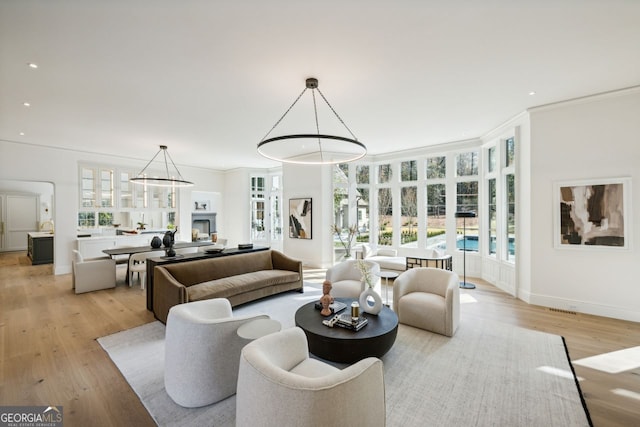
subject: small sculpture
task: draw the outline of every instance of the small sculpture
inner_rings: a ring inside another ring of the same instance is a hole
[[[166,231],[162,241],[165,248],[165,252],[167,257],[174,257],[176,254],[175,249],[174,251],[173,246],[175,242],[175,233],[177,232],[177,228],[173,231]]]
[[[330,281],[326,280],[323,283],[323,296],[319,299],[322,306],[322,309],[320,313],[323,316],[328,316],[332,314],[332,312],[330,308],[330,304],[334,302],[334,298],[330,294],[332,286]]]

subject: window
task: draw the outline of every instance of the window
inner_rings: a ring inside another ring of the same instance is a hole
[[[512,173],[506,175],[506,188],[507,210],[506,233],[508,249],[507,252],[507,261],[515,261],[515,184],[515,175]]]
[[[78,226],[84,228],[91,228],[95,227],[95,212],[79,212],[78,215]]]
[[[401,164],[401,181],[405,182],[406,181],[417,181],[418,177],[417,168],[417,161],[413,160],[409,161],[403,161]]]
[[[496,178],[492,178],[488,180],[488,221],[489,255],[496,255],[497,224],[496,188]]]
[[[400,244],[409,247],[417,247],[417,225],[417,215],[418,211],[417,198],[417,187],[415,186],[401,187],[401,223]]]
[[[357,165],[356,168],[356,183],[359,184],[369,184],[370,182],[369,171],[369,166],[367,165]]]
[[[477,218],[458,218],[457,231],[458,235],[466,234],[466,238],[462,238],[458,237],[457,242],[457,249],[462,250],[478,252],[479,241],[478,226],[478,219]],[[477,212],[478,206],[478,181],[457,182],[456,201],[456,212],[465,212],[472,211]]]
[[[427,248],[433,249],[437,248],[442,250],[446,249],[446,184],[428,184],[426,187],[427,197],[426,195],[427,207],[426,211],[427,215],[427,225],[426,229],[427,235]]]
[[[370,242],[370,206],[369,189],[359,187],[357,190],[356,202],[357,216],[357,224],[358,230],[356,238],[357,242]]]
[[[437,157],[433,157],[427,158],[426,165],[426,175],[427,179],[442,179],[446,178],[446,156],[439,156]]]
[[[388,246],[392,245],[393,239],[393,219],[392,196],[391,188],[380,188],[378,191],[378,219],[379,225],[378,240],[378,244],[384,246]]]
[[[392,169],[390,164],[384,164],[378,166],[378,183],[387,183],[391,182],[392,174]]]
[[[510,167],[514,166],[515,154],[515,139],[512,137],[505,141],[506,149],[505,147],[506,156],[505,163],[505,167]]]
[[[278,176],[272,176],[271,179],[270,205],[271,219],[271,240],[282,240],[282,230],[283,224],[281,202],[281,184],[280,186],[281,178],[278,174]]]
[[[488,162],[488,172],[494,172],[496,169],[496,147],[494,146],[489,148],[487,153],[488,159],[487,164]]]
[[[456,160],[456,176],[460,177],[467,176],[478,176],[478,151],[471,151],[469,152],[461,153],[457,155]]]
[[[252,241],[263,240],[266,238],[265,233],[265,213],[266,201],[265,196],[266,190],[265,186],[266,182],[266,178],[263,176],[251,176],[251,239]]]

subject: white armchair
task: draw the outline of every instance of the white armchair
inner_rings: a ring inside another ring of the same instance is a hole
[[[116,262],[112,259],[108,257],[88,259],[84,259],[79,251],[73,249],[72,270],[72,287],[76,294],[98,290],[111,288],[115,288],[116,284]]]
[[[425,267],[408,269],[394,281],[393,308],[398,315],[399,323],[405,324],[447,336],[453,336],[459,324],[460,312],[459,278],[456,273],[439,268]]]
[[[166,325],[165,340],[165,368],[164,381],[167,394],[180,406],[192,408],[208,405],[227,398],[236,392],[240,354],[242,348],[248,341],[238,336],[237,329],[242,325],[255,319],[270,318],[266,315],[244,316],[233,317],[231,305],[227,299],[218,298],[175,305],[169,311]]]
[[[360,271],[357,267],[358,260],[347,260],[330,267],[326,272],[326,280],[330,281],[332,285],[331,296],[339,298],[351,298],[358,299],[360,295],[365,289],[365,284],[362,280]],[[380,293],[380,277],[376,275],[380,270],[380,266],[375,262],[364,260],[370,270],[372,278],[374,281],[374,290]]]
[[[382,361],[372,357],[364,359],[342,370],[315,359],[309,358],[308,345],[305,333],[299,328],[295,327],[262,337],[248,344],[241,352],[236,403],[236,427],[255,426],[303,427],[328,426],[385,426],[386,418],[383,366]]]

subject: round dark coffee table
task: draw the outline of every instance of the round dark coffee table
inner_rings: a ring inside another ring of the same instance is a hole
[[[319,309],[315,309],[316,300],[300,307],[295,313],[295,325],[303,329],[307,337],[310,352],[319,357],[326,360],[343,363],[354,363],[367,357],[382,357],[393,345],[396,338],[398,326],[398,317],[390,308],[383,306],[382,311],[377,315],[365,314],[368,324],[358,331],[354,331],[336,326],[332,328],[326,326],[321,322],[333,316],[322,316]],[[346,303],[347,308],[339,313],[349,312],[352,299],[346,298],[336,298],[336,300]]]

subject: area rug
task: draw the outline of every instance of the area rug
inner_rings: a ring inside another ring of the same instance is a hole
[[[396,343],[383,358],[386,402],[387,426],[564,426],[587,426],[591,424],[562,337],[494,322],[474,319],[462,322],[454,337],[450,338],[400,324]],[[173,402],[164,390],[163,378],[164,350],[164,325],[158,321],[98,339],[159,426],[233,426],[235,422],[235,396],[206,407],[194,409],[183,408]],[[280,321],[284,328],[293,327],[295,310],[300,306],[319,297],[322,293],[317,284],[305,284],[305,294],[287,293],[261,301],[244,305],[234,310],[237,315],[264,313]]]

